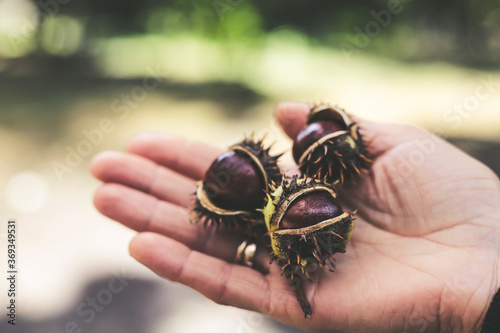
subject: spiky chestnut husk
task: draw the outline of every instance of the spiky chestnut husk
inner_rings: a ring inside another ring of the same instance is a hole
[[[294,286],[298,299],[306,318],[313,313],[300,284],[301,277],[305,277],[310,280],[312,271],[319,267],[334,271],[334,253],[345,253],[346,246],[352,234],[354,214],[349,212],[343,212],[342,208],[336,198],[336,193],[332,185],[313,179],[299,179],[295,175],[291,181],[284,180],[274,193],[268,196],[268,201],[264,211],[265,220],[271,242],[272,254],[272,261],[276,260],[282,268],[282,275],[295,282]]]
[[[294,159],[298,165],[302,175],[325,180],[330,183],[338,182],[342,183],[350,181],[368,169],[371,162],[367,155],[366,145],[359,131],[359,127],[349,116],[346,112],[338,107],[322,104],[312,108],[307,121],[307,125],[299,133],[294,141],[293,152]]]
[[[266,197],[265,192],[269,191],[271,185],[281,180],[281,172],[277,164],[277,160],[282,155],[274,156],[269,154],[270,148],[263,148],[263,140],[258,141],[253,138],[244,140],[230,147],[229,151],[222,154],[214,161],[207,171],[203,180],[198,182],[193,210],[195,214],[194,224],[202,221],[205,225],[210,224],[232,226],[238,225],[243,226],[264,224],[262,212],[258,209],[263,207]]]

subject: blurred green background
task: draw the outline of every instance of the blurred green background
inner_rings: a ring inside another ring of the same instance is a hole
[[[169,132],[224,148],[252,132],[277,142],[276,151],[286,151],[290,144],[272,118],[273,107],[279,100],[330,101],[359,116],[376,121],[411,123],[442,135],[499,171],[500,111],[500,4],[499,0],[475,1],[388,1],[372,0],[335,2],[219,0],[214,1],[50,0],[0,0],[0,152],[1,224],[14,217],[19,223],[20,270],[19,317],[25,332],[64,332],[67,323],[75,321],[82,332],[247,332],[250,328],[259,332],[295,332],[290,328],[240,310],[217,306],[185,288],[160,279],[127,256],[127,244],[134,233],[96,213],[91,198],[99,183],[89,175],[89,162],[95,154],[106,149],[123,150],[130,136],[146,131]],[[76,310],[81,302],[100,293],[117,271],[131,277],[129,285],[88,324]],[[0,233],[4,242],[6,228],[2,225]],[[1,322],[0,331],[11,329]],[[288,152],[284,161],[292,161]]]

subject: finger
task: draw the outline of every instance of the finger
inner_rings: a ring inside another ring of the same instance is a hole
[[[158,165],[150,160],[140,156],[115,152],[103,152],[96,156],[91,163],[91,170],[94,176],[104,182],[119,183],[151,194],[159,198],[184,207],[191,207],[194,198],[195,188],[195,183],[190,179],[171,170]]]
[[[128,145],[128,151],[134,154],[142,156],[188,177],[197,180],[202,179],[206,171],[216,157],[220,155],[221,151],[203,144],[166,134],[142,134],[133,138]]]
[[[306,124],[307,115],[309,114],[311,106],[305,103],[301,103],[293,102],[285,101],[287,102],[281,102],[276,106],[275,115],[278,122],[288,136],[293,140],[294,140],[300,131]]]
[[[120,184],[109,183],[102,186],[96,193],[94,199],[95,206],[102,214],[123,224],[128,227],[137,231],[150,231],[165,235],[182,243],[194,250],[206,253],[229,262],[234,262],[237,249],[244,239],[243,233],[236,233],[224,228],[207,227],[191,224],[188,209],[160,200],[153,196]],[[256,259],[260,265],[269,261],[269,253],[262,245],[257,253]]]
[[[173,281],[179,282],[196,290],[207,297],[220,304],[225,304],[256,311],[263,311],[264,305],[270,302],[266,299],[270,296],[266,289],[267,284],[264,276],[251,268],[235,265],[191,249],[178,241],[153,233],[140,233],[131,241],[129,249],[132,256],[140,262],[147,266],[161,276]]]
[[[375,157],[403,144],[414,141],[423,140],[430,138],[430,134],[424,130],[405,124],[382,124],[369,121],[353,116],[353,120],[359,125],[360,132],[367,145],[370,155]]]
[[[351,116],[354,121],[358,123],[363,139],[367,142],[369,151],[371,156],[375,157],[403,143],[421,138],[425,138],[426,134],[414,127],[406,125],[384,124],[376,123],[359,118],[360,117]],[[277,105],[275,113],[278,122],[290,138],[294,140],[298,134],[306,125],[306,120],[311,108],[310,104],[295,102],[282,102]]]

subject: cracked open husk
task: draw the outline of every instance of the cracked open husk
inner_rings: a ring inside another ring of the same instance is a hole
[[[307,124],[298,135],[294,143],[294,157],[303,176],[326,180],[328,183],[348,182],[360,176],[362,172],[366,172],[372,162],[368,156],[366,143],[360,133],[358,124],[353,121],[345,111],[337,107],[325,104],[321,104],[312,108],[307,120]]]
[[[313,312],[302,290],[301,282],[305,279],[311,280],[311,273],[318,267],[334,271],[334,253],[345,253],[346,246],[352,234],[354,214],[350,212],[344,212],[337,200],[335,190],[330,184],[314,179],[299,179],[296,175],[291,181],[285,180],[268,198],[264,211],[264,215],[271,242],[272,254],[272,260],[277,261],[282,268],[282,273],[287,278],[293,281],[298,300],[307,318]]]

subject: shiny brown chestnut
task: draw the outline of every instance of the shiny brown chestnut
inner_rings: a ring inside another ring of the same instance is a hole
[[[367,147],[359,131],[359,126],[350,118],[346,112],[338,107],[322,104],[312,108],[307,120],[307,125],[298,133],[293,146],[293,156],[303,176],[325,179],[329,183],[341,182],[340,183],[348,182],[358,176],[369,167],[371,161],[367,156]]]
[[[270,186],[281,179],[281,172],[277,164],[278,156],[269,155],[269,148],[265,149],[262,140],[247,139],[234,145],[226,152],[217,157],[206,172],[203,180],[198,183],[193,210],[196,216],[195,223],[202,221],[206,224],[213,223],[217,225],[223,224],[232,226],[238,224],[242,225],[249,222],[253,224],[263,224],[263,216],[260,210],[264,205],[266,197],[265,192],[270,191]]]
[[[299,178],[295,175],[290,181],[285,179],[282,183],[269,197],[264,212],[266,224],[270,238],[272,251],[272,260],[276,260],[282,268],[282,274],[293,282],[297,298],[306,318],[311,316],[312,310],[301,286],[301,276],[311,280],[311,274],[316,266],[334,271],[334,253],[345,253],[346,246],[352,234],[354,214],[350,212],[344,212],[336,196],[333,186],[320,180]]]
[[[262,171],[257,163],[253,161],[250,156],[238,150],[233,150],[222,154],[214,161],[208,170],[203,180],[203,187],[214,205],[227,210],[252,210],[262,205],[264,193],[262,189],[266,189],[265,178]]]

